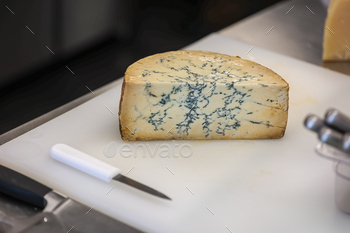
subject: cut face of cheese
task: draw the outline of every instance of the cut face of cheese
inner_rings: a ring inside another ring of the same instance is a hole
[[[325,25],[324,33],[323,50],[323,61],[343,61],[350,60],[350,0],[331,0],[328,10],[328,13]]]
[[[125,74],[119,111],[120,129],[123,140],[131,141],[136,140],[212,139],[260,139],[279,138],[283,137],[287,123],[288,111],[288,83],[271,70],[257,63],[239,58],[216,53],[201,51],[175,51],[150,56],[142,59],[129,66]]]

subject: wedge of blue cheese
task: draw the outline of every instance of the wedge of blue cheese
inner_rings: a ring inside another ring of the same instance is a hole
[[[144,140],[172,140],[187,139],[192,140],[197,139],[201,140],[210,139],[275,139],[283,137],[286,129],[288,114],[288,97],[289,85],[284,79],[270,69],[251,61],[227,55],[203,51],[190,51],[182,50],[156,54],[142,59],[129,66],[126,71],[122,88],[122,94],[120,102],[119,117],[120,128],[122,139],[127,141]]]

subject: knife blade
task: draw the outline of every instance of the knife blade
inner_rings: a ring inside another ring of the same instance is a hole
[[[142,232],[130,226],[115,219],[109,217],[93,209],[64,196],[49,188],[44,185],[33,180],[19,173],[0,165],[0,192],[37,207],[40,208],[44,207],[43,211],[36,214],[28,218],[17,219],[7,215],[7,219],[1,220],[10,226],[8,233],[41,232],[52,232],[59,233],[66,232],[75,233],[96,232],[113,233],[117,232],[134,233],[138,233]]]
[[[109,182],[113,179],[155,196],[159,197],[164,199],[171,200],[168,196],[156,190],[138,182],[127,177],[121,174],[119,169],[106,163],[99,160],[85,153],[65,144],[56,144],[51,148],[50,153],[52,158],[72,167],[103,180]]]

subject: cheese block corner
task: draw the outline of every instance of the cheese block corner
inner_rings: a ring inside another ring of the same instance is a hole
[[[142,59],[130,65],[126,71],[122,87],[119,111],[119,123],[122,139],[127,141],[146,140],[176,140],[185,139],[189,140],[202,139],[275,139],[283,137],[286,129],[288,114],[288,97],[289,85],[284,79],[271,70],[257,63],[237,57],[205,51],[197,51],[182,50],[156,54]]]

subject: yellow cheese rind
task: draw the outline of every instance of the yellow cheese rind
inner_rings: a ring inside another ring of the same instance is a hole
[[[201,51],[174,51],[146,57],[129,66],[124,77],[119,113],[120,128],[122,139],[128,141],[142,140],[219,139],[270,139],[283,137],[286,128],[288,115],[288,97],[289,85],[284,79],[269,69],[257,63],[236,57],[216,53]]]
[[[350,0],[331,0],[328,10],[324,31],[323,52],[323,61],[350,61]]]

